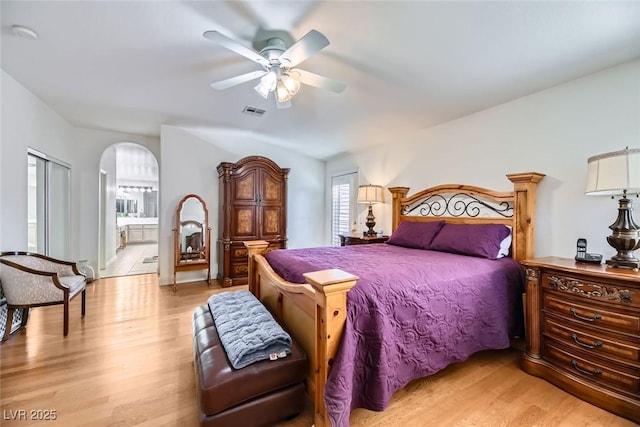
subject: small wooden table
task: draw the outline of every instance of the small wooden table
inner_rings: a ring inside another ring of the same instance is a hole
[[[388,240],[389,236],[380,236],[376,235],[372,236],[366,236],[355,234],[350,235],[339,235],[341,243],[341,246],[358,245],[362,244],[383,243]]]

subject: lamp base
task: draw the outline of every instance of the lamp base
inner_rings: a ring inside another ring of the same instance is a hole
[[[612,230],[612,235],[607,237],[608,244],[617,250],[617,254],[605,262],[610,267],[630,268],[636,270],[640,269],[640,259],[634,256],[633,250],[640,249],[640,228],[634,221],[632,214],[632,205],[631,200],[627,199],[625,189],[623,198],[619,200],[618,216],[615,222],[608,227]]]
[[[369,204],[368,210],[368,214],[366,218],[367,220],[365,224],[368,227],[368,231],[364,232],[363,231],[364,236],[376,236],[377,234],[374,229],[374,228],[376,224],[372,209],[372,204]]]
[[[610,259],[605,261],[608,267],[619,268],[625,268],[632,269],[636,271],[640,270],[640,261],[636,261],[618,260]]]

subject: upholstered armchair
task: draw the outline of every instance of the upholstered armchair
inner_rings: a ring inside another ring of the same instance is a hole
[[[7,324],[2,341],[6,340],[11,332],[11,323],[15,309],[24,309],[22,323],[26,325],[28,317],[28,309],[32,307],[60,304],[64,304],[64,317],[63,332],[64,336],[68,335],[69,323],[69,303],[77,294],[82,294],[81,315],[85,316],[86,286],[86,277],[80,273],[74,262],[63,261],[38,254],[26,252],[1,252],[0,257],[0,279],[7,304]]]

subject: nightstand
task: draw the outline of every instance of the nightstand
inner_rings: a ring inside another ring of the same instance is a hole
[[[583,264],[567,258],[549,257],[522,261],[526,275],[526,347],[521,366],[525,372],[542,378],[588,402],[640,424],[640,273],[630,269],[612,268],[597,264]]]
[[[366,236],[354,234],[350,235],[339,235],[341,243],[341,246],[358,245],[362,244],[383,243],[388,240],[389,236]]]

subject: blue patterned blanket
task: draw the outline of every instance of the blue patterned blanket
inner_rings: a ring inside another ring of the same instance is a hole
[[[268,311],[253,294],[245,290],[226,292],[213,295],[208,299],[208,304],[216,326],[220,340],[234,369],[239,369],[261,360],[282,358],[291,353],[291,337],[282,328]]]

